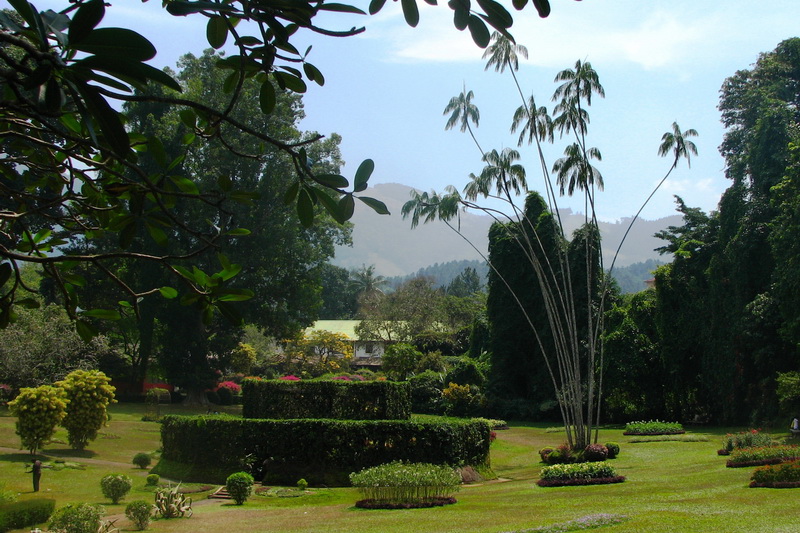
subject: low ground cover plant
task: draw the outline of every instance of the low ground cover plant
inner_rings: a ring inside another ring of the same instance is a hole
[[[606,461],[602,462],[593,462],[569,464],[558,464],[544,467],[541,472],[541,479],[536,483],[543,487],[619,483],[625,480],[625,476],[618,476],[613,466]]]
[[[355,504],[359,508],[402,508],[425,507],[455,503],[454,493],[459,490],[461,479],[458,473],[450,466],[421,463],[413,463],[393,462],[362,470],[350,475],[351,484],[358,489],[364,498]]]
[[[771,465],[767,465],[756,468],[751,476],[750,487],[789,488],[796,488],[800,487],[800,462],[794,461]]]
[[[663,435],[680,434],[685,432],[681,424],[677,422],[666,422],[658,420],[652,420],[648,421],[636,421],[627,423],[623,435]]]
[[[546,526],[542,526],[530,529],[523,529],[514,533],[563,533],[573,531],[580,531],[590,529],[596,529],[621,523],[627,521],[629,518],[623,515],[607,514],[592,514],[571,521]]]
[[[728,455],[736,449],[760,447],[764,447],[771,446],[774,442],[773,438],[768,434],[762,432],[758,429],[751,429],[749,430],[733,434],[729,433],[723,438],[722,447],[718,453],[721,455]]]
[[[798,460],[800,460],[800,447],[793,445],[778,445],[776,446],[767,446],[755,448],[744,448],[735,450],[730,454],[730,458],[725,465],[728,467],[745,467],[766,465]]]

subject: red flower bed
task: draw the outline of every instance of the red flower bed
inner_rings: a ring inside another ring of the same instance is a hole
[[[356,502],[355,506],[359,508],[370,509],[397,509],[428,508],[454,504],[458,501],[453,497],[432,498],[417,502],[403,503],[390,503],[380,500],[370,499],[360,500]]]
[[[620,483],[626,480],[625,476],[613,476],[615,477],[601,478],[575,479],[547,480],[541,480],[537,481],[537,485],[541,487],[579,486],[607,484]]]

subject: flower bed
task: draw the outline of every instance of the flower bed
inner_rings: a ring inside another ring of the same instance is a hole
[[[417,508],[439,506],[456,503],[452,494],[459,490],[461,477],[452,467],[422,463],[413,463],[393,462],[387,464],[371,467],[350,475],[351,484],[359,490],[365,498],[356,503],[356,507],[375,509]]]
[[[755,470],[751,477],[750,487],[787,488],[796,488],[800,487],[800,462],[785,462],[780,464],[763,466]]]
[[[771,436],[762,432],[758,429],[750,429],[750,430],[733,434],[728,434],[723,438],[722,447],[718,452],[719,455],[730,455],[730,453],[737,449],[763,447],[767,447],[773,445],[773,440]]]
[[[541,472],[541,479],[536,483],[541,487],[602,484],[619,483],[625,481],[625,477],[617,475],[613,466],[607,462],[592,462],[590,463],[560,464],[544,467]]]
[[[665,422],[657,420],[652,421],[637,421],[627,423],[623,435],[672,435],[685,433],[685,431],[680,423],[674,422]]]
[[[754,448],[746,448],[735,450],[731,453],[730,458],[725,465],[732,468],[739,467],[746,467],[768,465],[772,465],[796,460],[800,460],[800,447],[792,445],[779,445]]]

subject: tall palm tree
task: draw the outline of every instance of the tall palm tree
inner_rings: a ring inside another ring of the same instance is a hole
[[[478,176],[470,175],[471,181],[464,187],[464,196],[470,200],[474,200],[479,196],[488,197],[491,193],[491,188],[495,188],[497,196],[511,201],[512,191],[514,196],[527,191],[526,174],[524,166],[515,162],[520,159],[519,151],[506,147],[502,152],[492,150],[484,155],[483,160],[487,164]]]
[[[699,135],[695,129],[689,129],[682,132],[676,121],[672,123],[672,131],[665,132],[662,137],[662,142],[657,153],[662,157],[668,155],[671,151],[674,155],[674,162],[667,175],[675,168],[682,157],[686,159],[690,168],[690,154],[698,155],[696,146],[692,141],[685,139],[688,137],[695,137]]]
[[[375,274],[375,265],[363,266],[359,269],[351,271],[350,278],[351,283],[356,293],[358,298],[383,294],[383,289],[388,283],[385,276]]]
[[[471,90],[467,92],[465,85],[463,90],[458,96],[451,98],[443,112],[444,116],[450,113],[450,115],[445,126],[446,130],[453,129],[458,123],[461,132],[468,131],[479,150],[483,155],[483,151],[474,134],[470,125],[470,122],[474,123],[476,127],[479,125],[480,115],[478,108],[472,101],[474,94]]]
[[[490,45],[486,49],[482,57],[488,60],[485,66],[485,71],[493,67],[496,72],[503,73],[508,67],[516,86],[525,107],[525,99],[518,80],[515,73],[519,68],[519,57],[528,58],[528,51],[525,46],[517,44],[504,35],[496,31],[492,33]]]
[[[557,175],[556,179],[562,195],[566,192],[570,197],[578,189],[587,192],[594,186],[601,190],[603,189],[603,179],[601,173],[594,166],[590,164],[589,159],[595,159],[602,162],[602,156],[599,150],[593,147],[588,149],[584,152],[576,142],[566,147],[564,152],[565,157],[558,159],[554,164],[552,170]]]
[[[518,141],[518,146],[522,146],[527,140],[528,145],[536,140],[553,142],[554,138],[553,129],[553,121],[545,106],[538,107],[532,94],[528,100],[518,107],[514,114],[511,129],[511,133],[516,133],[517,129],[522,125]]]
[[[605,97],[604,89],[600,83],[597,72],[593,69],[591,63],[579,60],[575,62],[575,69],[566,69],[558,73],[555,78],[554,82],[564,82],[555,91],[553,97],[553,101],[575,97],[586,100],[587,105],[591,105],[592,94],[596,93],[602,97]]]

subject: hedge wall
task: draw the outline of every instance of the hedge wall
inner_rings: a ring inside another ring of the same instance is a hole
[[[55,499],[33,499],[22,501],[0,504],[0,533],[4,533],[10,530],[17,529],[26,529],[29,527],[46,522],[55,510]]]
[[[449,419],[427,421],[355,421],[306,419],[295,420],[242,419],[223,416],[201,416],[189,417],[170,415],[163,418],[161,434],[163,449],[160,462],[152,472],[184,481],[213,482],[221,483],[231,473],[242,470],[246,463],[253,465],[253,473],[268,483],[294,485],[301,477],[315,485],[341,486],[349,484],[348,477],[351,472],[398,460],[460,466],[489,467],[490,427],[485,421]]]
[[[248,418],[279,419],[321,419],[328,418],[344,420],[409,420],[411,412],[410,394],[408,384],[384,381],[362,382],[330,381],[304,381],[260,380],[246,379],[243,383],[242,391],[243,399],[243,417]]]

